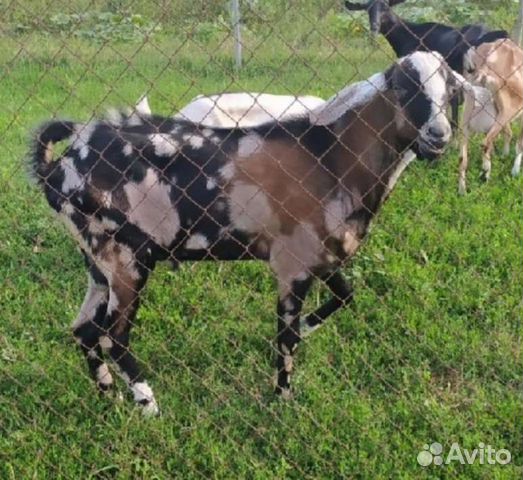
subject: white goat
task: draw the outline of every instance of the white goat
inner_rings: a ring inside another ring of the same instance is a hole
[[[307,114],[324,103],[323,99],[312,96],[295,96],[245,92],[243,93],[227,93],[211,95],[200,95],[196,97],[176,114],[174,118],[192,121],[210,127],[236,128],[234,127],[246,128],[255,126],[272,121],[280,121],[301,115]],[[135,108],[138,114],[151,115],[151,110],[146,97],[142,97]]]

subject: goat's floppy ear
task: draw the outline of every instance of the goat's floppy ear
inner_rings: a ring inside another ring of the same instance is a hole
[[[350,11],[356,11],[365,10],[369,7],[370,1],[363,4],[349,1],[345,1],[345,8]]]
[[[404,67],[401,63],[397,62],[386,71],[385,76],[389,87],[395,95],[398,100],[404,99],[408,92],[408,87],[414,83],[410,75],[404,71]]]

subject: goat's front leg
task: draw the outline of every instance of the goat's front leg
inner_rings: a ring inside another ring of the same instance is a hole
[[[460,154],[459,177],[459,182],[458,191],[460,195],[464,195],[466,192],[466,178],[468,166],[468,149],[469,135],[468,130],[464,127],[461,137]]]
[[[332,298],[318,308],[313,312],[301,318],[299,330],[300,338],[304,338],[321,326],[328,317],[338,310],[351,302],[353,298],[353,288],[344,279],[340,271],[336,271],[323,278],[326,284],[333,294]]]
[[[287,399],[291,397],[290,380],[293,367],[293,356],[300,340],[299,334],[300,322],[299,316],[306,296],[312,283],[312,276],[308,275],[303,279],[294,279],[283,284],[280,280],[280,296],[277,306],[277,357],[276,361],[277,375],[276,393]]]

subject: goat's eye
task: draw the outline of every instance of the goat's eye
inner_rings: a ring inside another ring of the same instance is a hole
[[[467,71],[469,74],[473,74],[475,72],[475,68],[473,67],[469,67],[468,69],[467,67]]]

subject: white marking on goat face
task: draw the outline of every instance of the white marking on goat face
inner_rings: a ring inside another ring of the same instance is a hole
[[[148,137],[155,149],[155,155],[163,157],[170,157],[176,154],[178,150],[179,146],[178,142],[171,136],[167,134],[159,133],[157,134],[152,134]]]
[[[199,233],[194,233],[196,234],[191,235],[185,244],[185,248],[189,250],[201,250],[209,248],[209,241],[204,235]]]
[[[260,151],[263,145],[263,141],[262,137],[254,133],[253,133],[241,138],[238,143],[238,156],[243,158],[248,157]]]
[[[431,102],[431,114],[429,120],[422,128],[422,135],[427,135],[427,132],[430,127],[437,127],[445,135],[440,139],[445,142],[450,141],[451,131],[451,127],[446,115],[448,91],[447,84],[447,67],[443,58],[438,52],[415,52],[404,58],[406,58],[419,74],[420,80],[420,84],[426,96]],[[402,60],[399,61],[401,66]]]
[[[176,208],[172,205],[170,197],[171,186],[159,180],[157,173],[152,169],[148,169],[144,179],[140,182],[129,182],[124,187],[129,205],[129,210],[127,214],[129,221],[135,224],[154,239],[159,244],[163,246],[168,246],[174,239],[180,227],[180,220]]]
[[[78,172],[74,165],[74,160],[70,157],[64,157],[61,162],[62,169],[64,173],[64,180],[61,189],[62,193],[68,194],[72,191],[77,191],[83,188],[84,183],[84,179]]]

